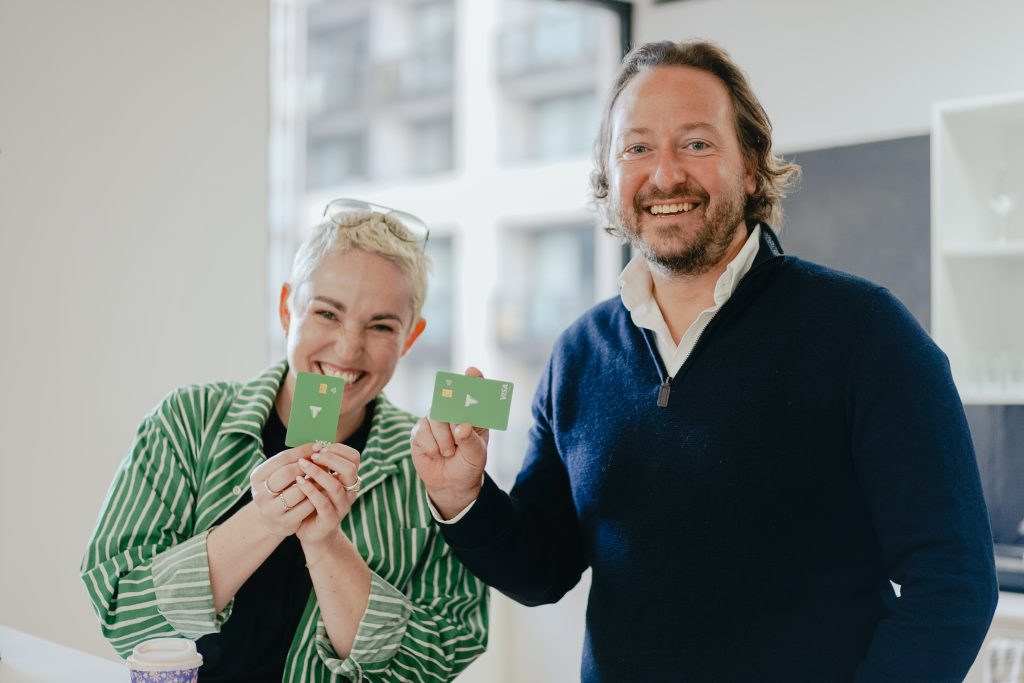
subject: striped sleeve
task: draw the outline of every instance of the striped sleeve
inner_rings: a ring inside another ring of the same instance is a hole
[[[369,602],[357,632],[350,657],[340,660],[331,645],[321,618],[317,623],[316,650],[328,669],[353,681],[450,681],[486,650],[488,596],[485,587],[460,564],[435,529],[420,530],[432,535],[422,568],[415,572],[406,595],[375,574],[372,575]]]
[[[102,632],[120,656],[127,657],[136,644],[152,637],[179,635],[194,638],[217,629],[227,613],[214,617],[208,572],[205,563],[205,534],[190,540],[195,503],[191,485],[192,473],[187,471],[159,422],[159,414],[155,413],[144,420],[138,431],[130,452],[117,471],[81,565],[81,576],[101,625]]]
[[[165,619],[180,634],[192,640],[212,632],[216,632],[229,616],[234,603],[233,598],[219,615],[215,612],[206,543],[210,530],[200,534],[160,553],[153,558],[152,572],[158,608]]]

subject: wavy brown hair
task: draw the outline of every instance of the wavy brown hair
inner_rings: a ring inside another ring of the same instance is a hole
[[[695,68],[711,73],[723,83],[730,95],[734,111],[736,131],[744,158],[755,167],[755,192],[747,197],[744,214],[747,224],[763,222],[776,227],[780,226],[783,218],[781,202],[801,174],[800,166],[772,153],[771,122],[750,86],[745,74],[720,47],[706,41],[682,42],[661,41],[645,44],[633,49],[625,57],[607,98],[594,151],[595,163],[590,179],[593,201],[606,217],[610,215],[606,204],[609,191],[607,168],[611,139],[611,112],[620,94],[635,76],[659,67],[676,66]],[[611,226],[604,229],[611,234],[622,237],[613,220]]]

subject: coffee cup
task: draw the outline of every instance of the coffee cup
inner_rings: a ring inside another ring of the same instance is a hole
[[[194,642],[183,638],[155,638],[136,645],[127,661],[132,683],[196,683],[199,669],[203,660],[202,655],[198,653]]]

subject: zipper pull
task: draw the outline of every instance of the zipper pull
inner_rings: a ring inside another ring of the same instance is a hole
[[[657,406],[662,408],[667,407],[669,402],[671,377],[666,377],[660,386],[657,399]]]

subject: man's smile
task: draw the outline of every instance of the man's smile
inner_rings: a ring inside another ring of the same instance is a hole
[[[700,204],[696,202],[683,202],[681,203],[666,204],[652,205],[645,208],[647,212],[652,215],[673,215],[683,213],[688,213]]]

